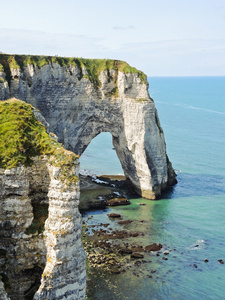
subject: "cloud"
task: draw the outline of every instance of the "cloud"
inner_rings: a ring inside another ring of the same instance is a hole
[[[83,57],[91,55],[95,55],[104,51],[104,47],[99,44],[103,39],[88,36],[84,35],[68,34],[56,33],[50,33],[41,31],[29,30],[18,29],[0,28],[0,39],[1,51],[6,53],[29,54],[61,55],[64,56],[74,56]]]
[[[134,26],[130,25],[128,26],[123,27],[121,26],[114,26],[113,29],[116,30],[122,30],[120,31],[129,30],[133,30],[136,28]]]
[[[141,42],[123,43],[123,39],[117,40],[117,34],[113,39],[110,34],[108,37],[98,38],[92,36],[84,35],[55,33],[55,34],[42,31],[27,30],[0,28],[0,51],[7,53],[19,54],[55,55],[64,56],[94,58],[108,58],[124,60],[133,66],[143,71],[150,76],[180,76],[203,75],[225,75],[225,39],[190,39],[164,40],[152,42]],[[114,30],[124,30],[124,26]]]
[[[224,51],[225,43],[225,39],[179,39],[177,40],[165,40],[152,42],[132,43],[127,43],[122,45],[121,50],[122,51],[128,49],[132,49],[132,51],[135,51],[139,49],[142,51],[147,49],[151,51],[152,51],[153,54],[154,52],[158,53],[158,51],[163,51],[163,52],[168,54],[172,52],[178,54],[190,53],[206,51],[208,52],[223,51]]]
[[[167,40],[155,42],[133,43],[127,43],[122,45],[118,51],[122,59],[126,58],[129,59],[129,63],[142,70],[149,75],[156,76],[162,75],[169,76],[210,75],[225,75],[225,39],[185,39],[183,40]]]

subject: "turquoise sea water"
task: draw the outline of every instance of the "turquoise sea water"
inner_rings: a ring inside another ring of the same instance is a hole
[[[132,268],[128,272],[96,280],[96,289],[92,289],[91,299],[225,299],[225,264],[220,264],[217,259],[225,259],[225,87],[225,77],[149,77],[149,90],[157,108],[161,124],[164,130],[168,155],[175,169],[180,171],[178,175],[178,184],[163,195],[162,199],[157,201],[151,201],[140,198],[131,200],[131,206],[118,207],[101,211],[89,212],[86,217],[91,214],[94,216],[92,222],[107,222],[107,212],[120,212],[125,219],[133,219],[133,227],[145,233],[144,237],[140,238],[139,243],[147,245],[153,242],[160,242],[164,247],[163,251],[169,251],[168,260],[162,260],[163,254],[158,257],[153,255],[144,258],[149,262],[139,267],[142,275],[136,276]],[[109,133],[103,133],[93,140],[81,158],[81,169],[87,169],[90,173],[105,174],[121,174],[122,170],[115,153],[112,149],[111,137]],[[150,279],[147,275],[154,269],[156,271]],[[146,206],[140,206],[137,202],[145,202]],[[206,257],[209,262],[203,262]]]

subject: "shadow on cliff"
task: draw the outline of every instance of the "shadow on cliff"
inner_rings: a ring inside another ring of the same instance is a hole
[[[225,178],[221,176],[217,175],[200,174],[178,173],[177,179],[179,183],[172,187],[169,187],[166,192],[163,193],[161,199],[173,199],[187,197],[202,196],[206,196],[225,195]]]

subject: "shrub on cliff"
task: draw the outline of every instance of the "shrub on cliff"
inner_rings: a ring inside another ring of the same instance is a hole
[[[19,100],[14,98],[4,101],[0,101],[0,168],[9,168],[16,167],[21,164],[28,165],[32,163],[32,157],[39,155],[50,155],[54,154],[55,158],[55,163],[58,165],[62,165],[70,163],[77,156],[71,152],[65,150],[60,143],[57,142],[48,135],[44,126],[34,116],[31,105]]]

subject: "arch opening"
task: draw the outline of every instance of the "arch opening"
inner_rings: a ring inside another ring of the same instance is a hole
[[[80,211],[86,211],[90,209],[105,208],[108,200],[120,196],[122,197],[126,195],[127,184],[120,160],[113,145],[113,135],[109,132],[102,132],[92,139],[80,158],[80,198],[79,207]]]
[[[112,142],[112,136],[110,132],[102,132],[95,137],[90,143],[86,149],[83,153],[80,158],[80,173],[86,175],[124,175],[124,172]]]

